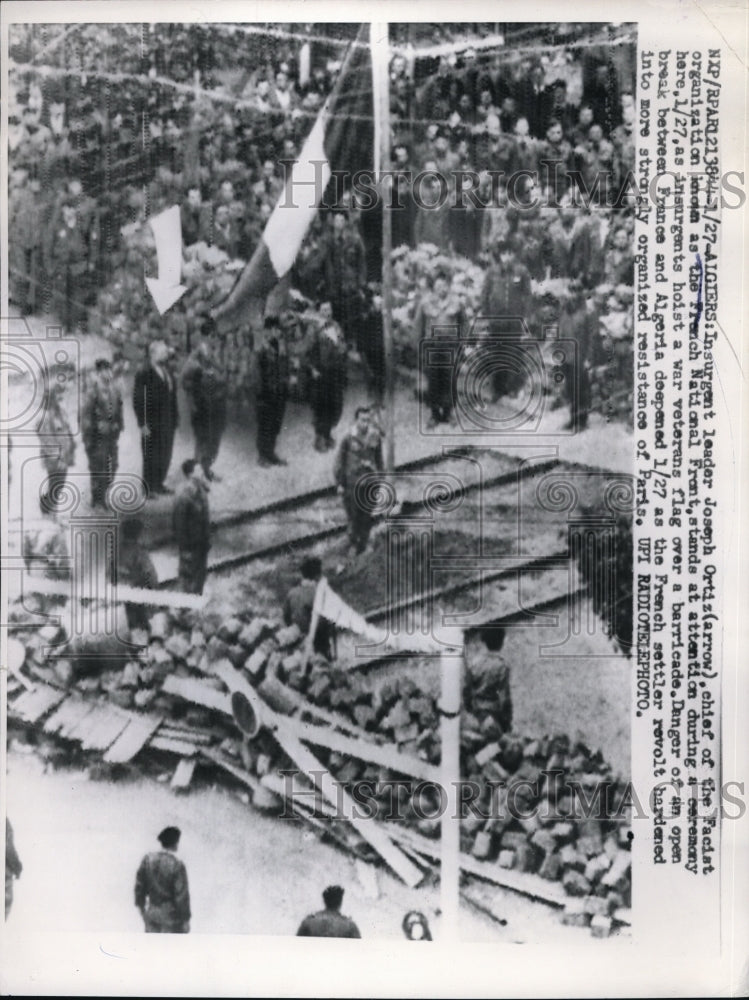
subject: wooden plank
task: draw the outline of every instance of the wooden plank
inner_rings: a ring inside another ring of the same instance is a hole
[[[231,699],[224,692],[218,691],[208,683],[192,678],[182,678],[168,675],[162,686],[162,692],[178,696],[206,708],[232,716]]]
[[[9,707],[10,713],[19,717],[24,721],[31,723],[37,722],[40,718],[59,705],[67,696],[67,692],[59,690],[48,685],[37,684],[32,690],[24,692]]]
[[[69,695],[45,722],[43,727],[45,732],[62,734],[64,730],[76,724],[91,708],[91,704],[76,695]]]
[[[203,730],[194,730],[189,727],[178,727],[171,724],[163,724],[159,731],[159,735],[170,738],[186,740],[199,745],[209,745],[219,736]]]
[[[460,866],[462,870],[500,887],[505,888],[558,907],[563,907],[569,899],[560,883],[551,882],[533,873],[522,872],[500,868],[498,864],[478,861],[470,856],[460,853]],[[402,824],[389,823],[387,829],[393,839],[407,844],[425,856],[435,861],[440,860],[440,842],[431,840],[409,829]]]
[[[409,775],[418,779],[437,783],[440,778],[439,769],[417,757],[399,752],[391,747],[378,745],[367,740],[357,739],[333,732],[329,729],[306,722],[295,720],[294,726],[299,738],[306,742],[342,753],[347,756],[377,764],[402,774]]]
[[[199,748],[194,744],[187,741],[165,737],[157,734],[150,739],[148,746],[155,749],[178,754],[187,757],[193,756],[197,753]]]
[[[308,748],[303,745],[295,731],[298,721],[276,713],[259,698],[257,693],[240,673],[226,661],[216,671],[232,692],[241,691],[258,711],[264,725],[269,727],[281,746],[300,768],[309,775],[311,771],[320,772],[319,790],[334,806],[340,802],[344,807],[346,817],[360,834],[407,885],[414,887],[422,881],[423,874],[393,842],[382,828],[372,821],[360,817],[352,799],[339,784],[335,782],[329,772]]]
[[[87,730],[82,739],[77,733],[74,738],[81,738],[82,747],[86,749],[105,750],[112,745],[129,724],[130,718],[124,711],[113,705],[103,705],[98,708],[97,714],[86,718]]]
[[[288,721],[277,716],[274,734],[279,743],[296,764],[308,774],[312,771],[319,772],[319,786],[323,795],[334,804],[340,801],[344,808],[344,816],[402,880],[411,888],[416,886],[423,880],[423,874],[389,837],[385,830],[373,821],[357,816],[355,803],[340,785],[334,781],[330,774],[316,757],[302,743],[289,726]]]
[[[174,790],[184,790],[188,788],[191,782],[197,762],[194,757],[180,760],[175,771],[170,784]]]
[[[246,785],[255,793],[260,786],[260,782],[252,775],[238,766],[228,761],[224,755],[218,751],[203,747],[199,749],[201,755],[222,768]]]
[[[133,758],[163,722],[162,716],[131,714],[129,723],[104,756],[104,761],[111,763],[125,763]]]
[[[96,581],[93,577],[91,581],[94,590],[86,592],[84,579],[83,586],[77,588],[77,600],[112,604],[125,602],[149,606],[201,610],[207,601],[207,595],[189,594],[184,592],[131,587],[123,584],[112,588],[111,597],[96,591]],[[34,593],[71,599],[71,580],[60,581],[34,577],[25,582],[25,593]]]

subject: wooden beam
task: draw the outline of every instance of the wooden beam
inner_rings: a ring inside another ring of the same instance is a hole
[[[203,757],[225,770],[256,793],[260,786],[260,781],[243,769],[227,760],[225,756],[219,751],[204,747],[200,747],[200,753]]]
[[[26,722],[35,723],[48,712],[55,708],[67,697],[67,693],[45,684],[37,684],[22,694],[12,702],[8,702],[8,714],[16,716]]]
[[[162,716],[130,714],[130,723],[111,746],[104,756],[104,761],[110,763],[125,763],[132,759],[140,750],[162,723]]]
[[[324,747],[357,759],[377,764],[388,769],[426,781],[439,782],[439,770],[432,765],[418,757],[402,753],[391,747],[379,745],[367,740],[356,739],[301,720],[295,721],[297,736],[305,742]]]
[[[333,804],[341,804],[344,811],[343,815],[401,879],[410,887],[414,887],[422,881],[424,875],[393,842],[383,828],[373,821],[357,816],[357,806],[340,784],[334,781],[330,773],[314,755],[301,742],[291,728],[288,720],[282,717],[276,717],[275,737],[289,756],[305,773],[318,772],[320,792]]]
[[[175,790],[186,790],[190,785],[197,762],[193,756],[192,758],[182,758],[179,762],[171,780],[170,787]]]
[[[479,861],[466,854],[460,853],[460,868],[464,871],[500,887],[514,891],[557,907],[564,907],[569,899],[560,883],[546,880],[534,873],[529,873],[500,868],[497,864]],[[438,861],[440,857],[440,842],[431,840],[413,831],[401,824],[389,823],[386,828],[393,839],[408,845],[427,858]]]
[[[203,681],[191,678],[183,678],[168,674],[162,685],[162,692],[177,696],[208,709],[218,711],[226,715],[232,716],[231,701],[229,696]]]
[[[137,588],[122,584],[112,585],[112,596],[108,598],[98,592],[87,594],[78,592],[76,600],[83,601],[89,600],[101,603],[127,603],[147,605],[158,607],[181,608],[199,610],[203,608],[207,600],[205,595],[190,594],[179,591],[156,590],[145,588]],[[72,580],[57,581],[25,574],[22,592],[71,598]]]

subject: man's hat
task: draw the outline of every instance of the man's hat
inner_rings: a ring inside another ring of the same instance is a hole
[[[157,838],[163,847],[168,848],[173,848],[178,845],[181,835],[179,828],[172,826],[170,826],[163,829]]]
[[[96,371],[101,371],[105,369],[112,369],[112,364],[109,358],[101,357],[96,359],[95,363],[95,367]]]

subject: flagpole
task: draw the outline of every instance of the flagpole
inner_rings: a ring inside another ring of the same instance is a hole
[[[382,313],[385,387],[385,453],[384,457],[385,471],[392,474],[395,465],[394,414],[394,378],[392,320],[392,220],[388,206],[389,198],[388,173],[390,169],[390,115],[388,22],[371,23],[370,40],[372,55],[375,121],[375,162],[379,175],[379,189],[382,207]]]
[[[440,779],[445,796],[441,821],[440,900],[441,915],[440,924],[440,940],[453,943],[459,939],[460,832],[459,792],[460,782],[460,717],[462,697],[463,654],[461,637],[460,654],[443,652],[440,657],[441,681],[441,750]]]

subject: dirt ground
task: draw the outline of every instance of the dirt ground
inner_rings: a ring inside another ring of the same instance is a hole
[[[84,770],[46,769],[36,754],[18,745],[8,753],[7,805],[23,867],[6,927],[8,939],[50,932],[141,933],[143,923],[133,901],[134,875],[143,853],[157,848],[156,835],[166,825],[178,825],[183,832],[179,852],[188,869],[193,915],[192,934],[294,935],[303,916],[321,907],[320,890],[336,882],[345,888],[343,911],[355,920],[364,939],[403,940],[401,921],[407,911],[416,908],[427,914],[435,939],[439,934],[439,887],[409,889],[382,867],[371,870],[369,879],[360,879],[355,862],[336,848],[322,843],[303,824],[259,813],[227,788],[206,787],[181,796],[148,777],[119,783],[92,781]],[[557,910],[505,890],[495,889],[495,907],[508,922],[503,927],[466,905],[462,905],[460,934],[464,941],[517,943],[584,944],[590,931],[563,926]],[[374,873],[378,899],[366,885]]]

